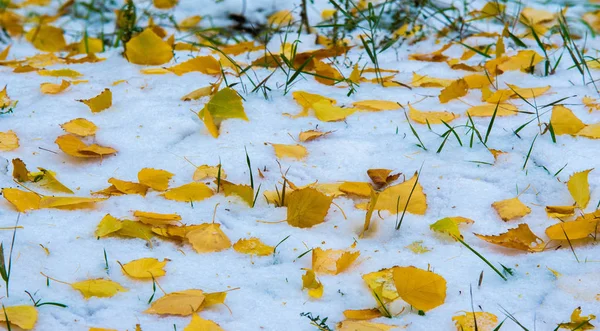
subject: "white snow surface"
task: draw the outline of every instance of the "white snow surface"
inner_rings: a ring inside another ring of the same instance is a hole
[[[516,135],[512,131],[536,116],[524,114],[497,118],[489,139],[489,147],[507,152],[496,161],[480,142],[469,148],[464,128],[457,129],[465,146],[461,147],[452,136],[441,153],[435,153],[442,139],[423,125],[413,123],[428,151],[418,148],[402,110],[355,113],[342,122],[321,122],[312,116],[294,119],[282,113],[299,113],[300,107],[282,87],[286,77],[278,71],[268,83],[273,90],[268,101],[259,93],[242,93],[249,121],[225,120],[218,139],[212,138],[195,114],[208,99],[183,103],[181,96],[215,81],[215,77],[195,72],[182,75],[141,75],[142,66],[130,64],[117,48],[98,55],[107,59],[101,63],[61,65],[81,72],[89,83],[75,85],[59,95],[41,94],[40,83],[61,81],[31,73],[14,74],[10,67],[0,67],[0,86],[7,85],[10,98],[19,101],[14,113],[0,116],[0,131],[14,130],[20,139],[20,148],[0,154],[4,159],[22,158],[30,170],[41,167],[55,171],[60,181],[83,197],[108,186],[109,177],[137,182],[137,172],[145,166],[174,172],[170,188],[191,182],[195,165],[217,165],[220,159],[230,182],[249,183],[244,147],[251,159],[256,184],[269,191],[280,185],[281,175],[271,143],[296,144],[293,138],[301,131],[317,128],[334,133],[315,141],[302,143],[310,152],[303,161],[279,160],[289,179],[297,185],[369,180],[366,170],[384,167],[410,176],[422,166],[420,181],[427,196],[428,209],[424,216],[406,214],[401,230],[394,231],[395,214],[384,213],[374,218],[372,230],[366,238],[357,239],[364,222],[364,210],[355,209],[353,200],[342,196],[333,200],[346,212],[347,219],[332,205],[325,222],[306,230],[283,223],[266,224],[286,219],[286,209],[269,205],[261,198],[252,209],[235,197],[215,196],[192,205],[164,199],[154,190],[145,197],[129,195],[111,197],[90,210],[41,209],[21,214],[14,247],[10,297],[1,299],[4,305],[30,304],[26,290],[45,300],[68,304],[66,309],[47,305],[40,307],[36,330],[86,330],[92,326],[132,331],[138,322],[144,331],[184,329],[191,318],[143,314],[152,291],[152,282],[133,280],[123,275],[118,263],[145,257],[168,258],[167,274],[157,280],[166,292],[195,288],[210,292],[239,288],[227,294],[226,306],[220,305],[201,311],[200,316],[217,322],[226,330],[317,330],[299,313],[308,312],[328,318],[331,326],[344,319],[343,310],[376,307],[376,302],[360,275],[394,266],[414,266],[435,271],[447,280],[446,303],[420,316],[409,309],[392,319],[378,318],[377,322],[406,326],[408,330],[453,330],[452,316],[471,309],[470,286],[475,309],[493,313],[503,320],[503,307],[530,330],[553,330],[557,323],[568,321],[572,310],[581,305],[584,315],[600,312],[600,250],[597,243],[574,244],[579,264],[568,246],[532,254],[503,248],[478,239],[472,233],[497,234],[524,223],[546,241],[545,228],[555,223],[544,211],[545,205],[568,205],[574,203],[564,183],[573,172],[595,168],[590,174],[591,201],[587,211],[592,212],[600,198],[600,163],[597,140],[559,135],[555,144],[548,134],[538,136],[524,171],[522,167],[538,129],[535,121]],[[133,210],[180,214],[186,224],[208,223],[218,202],[216,220],[233,243],[242,238],[255,237],[272,246],[289,236],[271,257],[253,257],[230,250],[200,255],[189,246],[154,238],[151,246],[141,239],[96,238],[93,233],[104,214],[131,220]],[[307,75],[292,88],[335,98],[340,105],[370,99],[397,101],[404,105],[426,98],[417,108],[425,110],[446,110],[463,115],[451,124],[465,123],[467,104],[480,105],[480,92],[472,89],[466,97],[441,106],[437,98],[440,89],[390,87],[364,83],[348,98],[347,89],[320,84]],[[556,74],[545,78],[513,70],[498,77],[499,85],[510,83],[525,87],[551,86],[551,91],[535,101],[541,105],[572,95],[565,103],[584,123],[600,123],[600,112],[589,113],[581,103],[582,96],[597,97],[592,85],[584,86],[570,59],[563,60]],[[336,276],[318,275],[325,288],[322,299],[311,299],[302,287],[302,269],[311,267],[311,254],[297,258],[310,247],[346,249],[356,241],[361,256],[348,270]],[[118,149],[118,154],[100,160],[80,160],[62,153],[53,141],[64,132],[59,125],[80,116],[99,126],[95,142]],[[407,54],[432,52],[443,45],[428,41],[384,52],[379,58],[381,68],[400,70],[395,80],[409,84],[413,72],[444,78],[457,78],[468,73],[450,70],[446,64],[410,61]],[[461,229],[466,242],[497,266],[501,263],[515,271],[504,282],[484,262],[459,243],[430,231],[429,225],[446,216],[464,216],[476,222]],[[52,281],[48,287],[42,273],[66,282],[107,277],[130,290],[110,298],[85,298],[67,285]],[[178,19],[194,14],[219,18],[226,11],[239,11],[241,1],[227,1],[218,5],[208,0],[183,0],[175,11]],[[533,211],[522,219],[503,222],[491,207],[493,202],[518,196]],[[113,107],[95,114],[75,99],[91,98],[108,86],[113,94]],[[292,1],[248,1],[248,14],[264,17],[255,10],[298,9]],[[0,202],[0,227],[13,227],[18,212],[3,198]],[[24,40],[15,40],[8,59],[19,59],[39,52]],[[178,51],[172,63],[181,62],[195,55],[211,53],[205,49],[199,52]],[[318,22],[320,10],[329,6],[325,0],[309,7],[312,22]],[[17,187],[10,174],[2,165],[0,187]],[[406,246],[419,240],[432,251],[422,254],[412,253]],[[318,48],[312,36],[301,36],[300,51]],[[3,230],[0,234],[6,253],[13,231]],[[475,118],[479,131],[486,132],[490,118]],[[261,52],[235,57],[239,61],[249,63]],[[358,59],[365,52],[355,48],[348,53],[351,61]],[[520,330],[518,325],[507,319],[501,330]],[[463,48],[455,45],[446,54],[459,57]],[[520,109],[532,111],[522,100],[515,100]],[[433,132],[444,133],[444,125],[433,125]],[[263,78],[270,72],[266,69],[255,69]],[[540,119],[548,123],[551,112],[545,112]],[[104,249],[108,257],[109,271],[105,270]],[[266,169],[262,180],[255,169]],[[278,51],[278,39],[268,46]],[[563,274],[557,279],[547,268]],[[598,39],[590,39],[587,45],[598,45]],[[352,70],[340,65],[346,76]],[[481,286],[477,285],[482,270],[484,274]],[[128,81],[112,87],[114,80]],[[508,54],[517,53],[509,44]],[[558,177],[552,175],[565,165]],[[47,256],[40,244],[50,249]]]

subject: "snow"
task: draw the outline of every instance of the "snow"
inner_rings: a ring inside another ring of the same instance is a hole
[[[55,171],[60,181],[81,196],[106,188],[110,177],[137,182],[137,172],[145,166],[174,172],[170,188],[190,182],[196,165],[222,163],[230,182],[247,184],[249,177],[244,147],[253,163],[255,182],[270,191],[282,180],[271,143],[294,144],[298,132],[316,128],[334,132],[325,138],[303,144],[310,153],[303,161],[280,160],[282,169],[296,185],[368,180],[367,169],[388,167],[409,177],[422,166],[421,181],[429,205],[425,216],[407,214],[400,231],[393,231],[396,215],[382,213],[383,219],[374,216],[372,232],[364,239],[357,239],[364,220],[364,211],[355,208],[353,200],[343,197],[334,200],[348,216],[346,220],[338,208],[332,205],[325,222],[310,229],[293,228],[286,223],[267,224],[285,219],[286,211],[259,199],[255,208],[249,208],[237,198],[218,195],[192,205],[166,200],[153,191],[145,197],[134,195],[112,197],[91,210],[65,211],[46,208],[21,214],[14,247],[10,297],[2,300],[3,305],[30,304],[25,289],[44,301],[62,302],[69,307],[40,306],[36,330],[82,330],[97,327],[132,330],[138,322],[144,331],[182,329],[189,323],[190,317],[162,317],[143,313],[152,294],[152,282],[132,280],[123,275],[117,261],[125,262],[144,257],[168,258],[167,275],[157,280],[166,292],[195,288],[210,292],[239,288],[228,293],[226,303],[200,312],[201,317],[217,322],[226,330],[316,330],[300,312],[329,317],[330,326],[343,319],[343,310],[375,307],[376,303],[362,279],[363,274],[398,265],[430,268],[448,281],[446,303],[421,317],[409,309],[391,320],[381,318],[375,321],[404,326],[411,330],[453,330],[452,316],[471,309],[470,287],[475,310],[494,313],[502,320],[504,307],[529,329],[553,330],[557,323],[568,321],[573,308],[581,306],[585,315],[600,312],[600,269],[597,242],[574,246],[580,264],[568,247],[536,253],[526,253],[491,245],[475,237],[472,233],[497,234],[526,222],[534,233],[545,239],[544,229],[555,222],[544,213],[545,205],[567,205],[573,202],[564,183],[573,172],[600,167],[597,140],[560,136],[554,145],[548,133],[537,138],[525,171],[522,166],[538,129],[535,121],[516,135],[512,132],[535,115],[497,118],[489,139],[489,147],[506,151],[493,166],[472,161],[495,163],[491,154],[478,142],[471,149],[461,128],[462,148],[452,136],[441,153],[435,153],[442,139],[425,126],[413,123],[428,151],[419,148],[402,111],[357,112],[342,122],[321,122],[312,116],[295,119],[281,114],[301,111],[290,95],[283,95],[284,74],[276,72],[268,84],[273,90],[268,101],[259,93],[242,94],[249,121],[225,120],[218,139],[212,138],[196,115],[207,99],[183,103],[181,96],[215,81],[215,77],[197,73],[182,75],[143,75],[138,71],[143,67],[128,63],[117,48],[98,55],[106,61],[67,66],[82,73],[89,83],[75,85],[59,95],[41,95],[39,84],[61,80],[30,73],[15,74],[10,67],[0,67],[0,86],[7,85],[10,98],[19,101],[14,113],[0,116],[0,131],[15,130],[20,140],[20,149],[0,154],[4,159],[23,158],[30,170],[40,166]],[[200,255],[190,247],[155,238],[150,245],[140,239],[97,238],[93,235],[99,221],[107,212],[118,218],[131,218],[134,210],[180,214],[186,224],[209,223],[216,203],[220,204],[215,218],[232,242],[254,236],[273,246],[289,235],[272,257],[252,257],[230,250]],[[463,115],[468,106],[457,100],[441,106],[437,99],[439,88],[385,88],[364,82],[350,98],[345,88],[321,85],[306,75],[292,89],[321,94],[347,105],[360,100],[375,99],[414,103],[429,95],[417,107],[421,110],[447,110]],[[584,95],[597,96],[592,85],[584,86],[570,59],[564,59],[554,76],[538,77],[513,70],[497,78],[500,87],[506,82],[525,87],[552,86],[551,92],[535,100],[542,105],[573,94],[566,104],[586,123],[600,122],[600,112],[589,113],[580,101]],[[297,258],[311,247],[343,249],[355,243],[362,255],[348,271],[336,276],[318,275],[325,289],[322,299],[310,299],[302,287],[301,275],[311,266],[310,254]],[[118,149],[117,155],[98,160],[79,160],[63,154],[53,142],[63,132],[59,125],[82,116],[99,126],[95,142]],[[432,52],[442,46],[429,41],[380,54],[380,68],[400,70],[395,80],[409,83],[413,72],[444,78],[457,78],[466,73],[449,70],[445,63],[408,61],[407,54]],[[465,247],[428,229],[431,223],[448,216],[464,216],[476,222],[462,229],[465,241],[498,267],[499,262],[516,272],[505,282]],[[85,299],[68,285],[46,280],[39,272],[66,282],[105,277],[116,281],[130,291],[107,298]],[[175,16],[180,19],[196,13],[223,21],[225,12],[239,10],[241,1],[226,1],[216,6],[213,1],[182,0]],[[519,220],[504,222],[494,213],[491,203],[518,196],[533,212]],[[297,8],[291,1],[247,1],[249,17],[264,19],[264,12]],[[93,115],[85,105],[74,100],[93,97],[108,86],[113,94],[113,107]],[[0,204],[0,227],[14,226],[18,214],[3,198]],[[37,51],[24,40],[15,40],[8,59],[34,55]],[[600,171],[590,172],[591,211],[600,199]],[[432,251],[418,255],[404,247],[419,239]],[[319,1],[309,9],[311,21],[318,22],[320,10],[328,7],[326,1]],[[8,171],[1,171],[0,187],[17,187]],[[300,50],[317,49],[312,36],[301,36]],[[480,104],[480,92],[474,90],[461,100],[472,105]],[[5,230],[0,232],[6,255],[13,231]],[[473,119],[481,132],[486,131],[490,118]],[[173,62],[188,60],[190,52],[178,51]],[[520,330],[517,325],[507,319],[501,330]],[[248,63],[261,54],[236,56],[237,60]],[[461,56],[462,48],[454,45],[446,54]],[[353,48],[348,57],[354,62],[363,52]],[[269,46],[277,52],[280,42],[276,37]],[[266,169],[264,179],[259,179],[255,168]],[[515,101],[520,109],[533,110],[520,100]],[[260,78],[270,73],[265,69],[255,69]],[[444,132],[444,125],[433,126],[433,132]],[[113,87],[112,82],[123,79],[128,82]],[[548,268],[563,274],[556,279]],[[452,124],[466,123],[464,115]],[[104,250],[110,267],[105,271]],[[482,285],[477,285],[482,270],[484,274]],[[540,117],[548,123],[550,112]],[[39,244],[50,249],[48,257]],[[346,75],[352,69],[340,66]],[[565,165],[558,177],[552,175]],[[592,46],[598,39],[587,40]]]

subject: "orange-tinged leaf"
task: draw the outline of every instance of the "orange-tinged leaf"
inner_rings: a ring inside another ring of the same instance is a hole
[[[125,48],[125,55],[128,61],[135,64],[146,65],[160,65],[169,62],[173,56],[172,47],[158,36],[155,33],[151,28],[147,28],[141,33],[135,36],[128,41]]]
[[[588,179],[589,171],[590,173],[593,169],[582,171],[574,173],[569,179],[567,183],[568,190],[579,208],[584,209],[586,208],[589,202],[590,198],[590,193]]]
[[[400,108],[400,106],[397,102],[382,100],[364,100],[362,101],[358,101],[353,103],[352,105],[360,110],[371,111],[394,110]]]
[[[221,75],[221,67],[218,61],[214,57],[210,56],[199,56],[189,60],[176,65],[171,67],[165,68],[169,71],[179,76],[191,72],[197,71],[205,74],[214,75]]]
[[[326,195],[313,188],[305,188],[296,190],[286,195],[287,209],[287,217],[286,221],[291,225],[295,227],[308,228],[323,222],[332,202],[333,198]]]
[[[371,193],[371,185],[367,182],[344,182],[339,186],[339,190],[344,193],[351,195],[356,195],[360,197],[370,197]]]
[[[26,182],[30,181],[29,172],[26,167],[25,163],[21,160],[21,159],[17,158],[12,160],[13,167],[13,171],[12,174],[13,178],[20,182]]]
[[[81,139],[74,135],[70,134],[65,134],[67,135],[60,136],[54,141],[59,147],[62,151],[69,155],[76,157],[86,158],[101,157],[105,155],[109,155],[113,154],[117,152],[115,149],[94,144],[87,146]]]
[[[26,330],[31,330],[34,328],[38,318],[38,314],[37,310],[34,306],[24,305],[20,305],[18,306],[9,306],[3,307],[3,311],[0,315],[0,322],[6,322],[8,318],[8,320],[12,326],[17,326],[21,329]]]
[[[217,252],[231,248],[231,242],[225,233],[220,228],[221,225],[216,223],[204,223],[198,228],[187,233],[186,236],[187,240],[191,243],[196,252],[203,253]]]
[[[316,273],[322,273],[336,275],[344,271],[359,257],[360,253],[359,251],[352,252],[343,250],[338,250],[330,249],[324,250],[318,247],[313,249],[312,254],[312,270]]]
[[[40,203],[41,197],[37,194],[32,192],[20,190],[15,188],[2,188],[2,196],[16,208],[20,212],[25,212],[29,210],[34,210],[40,208]]]
[[[60,84],[46,83],[42,83],[40,86],[41,92],[45,94],[57,94],[67,89],[71,84],[70,82],[63,79]]]
[[[416,183],[417,179],[416,173],[412,178],[404,182],[387,188],[380,193],[375,209],[378,210],[385,210],[395,214],[397,211],[397,206],[400,206],[401,212],[406,205],[406,211],[413,214],[424,215],[427,208],[426,196],[423,191],[423,188],[420,183]],[[413,186],[415,187],[414,191],[411,196],[411,193]]]
[[[446,294],[446,280],[441,276],[430,271],[426,271],[412,266],[407,267],[394,267],[392,271],[394,283],[399,296],[405,301],[416,309],[426,311],[430,310],[441,305],[445,302]]]
[[[276,156],[281,159],[285,158],[289,158],[299,160],[303,159],[308,153],[307,149],[304,146],[296,144],[297,145],[276,144],[272,144]]]
[[[298,138],[301,142],[305,142],[314,140],[332,133],[332,131],[323,132],[321,131],[312,130],[308,130],[306,131],[300,132]]]
[[[467,110],[467,113],[472,117],[490,117],[494,116],[494,112],[496,112],[495,116],[499,117],[517,115],[519,110],[514,105],[506,103],[501,103],[499,104],[486,104],[472,107]]]
[[[136,210],[133,214],[140,222],[151,225],[155,226],[159,226],[176,225],[181,224],[181,216],[177,214],[166,214],[140,211]]]
[[[134,260],[122,265],[122,270],[124,274],[130,277],[138,279],[151,279],[163,276],[167,273],[164,268],[168,261],[168,260],[164,258],[162,262],[155,258],[143,258]]]
[[[445,111],[421,111],[416,109],[409,104],[409,110],[408,117],[412,120],[418,123],[423,124],[441,124],[443,121],[447,123],[453,120],[459,116],[453,113]]]
[[[39,208],[51,208],[66,209],[70,210],[86,208],[93,208],[95,203],[106,200],[106,198],[98,198],[76,197],[67,197],[45,196],[41,198]]]
[[[164,191],[168,188],[169,182],[173,174],[165,170],[160,169],[148,168],[142,168],[138,173],[138,179],[139,183],[146,186],[158,191]]]
[[[119,283],[106,279],[98,278],[100,279],[93,279],[77,282],[71,284],[72,288],[79,291],[83,295],[86,300],[92,297],[111,297],[115,295],[119,292],[127,292],[127,289],[122,287]]]
[[[396,330],[400,329],[397,326],[380,323],[377,323],[365,321],[360,321],[346,320],[338,323],[336,330],[339,331],[387,331]]]
[[[59,28],[44,24],[39,26],[28,31],[25,37],[28,41],[32,43],[34,47],[42,51],[47,52],[57,52],[62,50],[65,48],[66,44],[63,34],[63,30]]]
[[[15,132],[11,130],[10,130],[6,132],[0,132],[0,151],[10,151],[14,150],[19,147],[19,140]]]
[[[259,238],[252,237],[252,238],[238,240],[233,246],[234,250],[240,253],[254,255],[263,256],[267,256],[273,254],[275,247],[264,244]]]
[[[212,321],[201,318],[199,315],[195,314],[192,317],[190,324],[187,325],[184,329],[184,331],[225,331],[225,330],[221,328],[218,324]]]
[[[179,0],[153,0],[153,4],[156,8],[161,9],[168,9],[172,8],[176,5],[177,5]]]
[[[323,291],[323,286],[321,282],[317,279],[314,270],[306,269],[305,275],[302,275],[303,290],[304,288],[308,289],[308,293],[311,298],[317,299],[322,297]]]
[[[526,251],[534,252],[543,249],[543,241],[532,232],[527,224],[519,224],[517,228],[510,229],[506,232],[498,235],[486,235],[474,234],[479,238],[488,242],[505,247]]]
[[[575,214],[575,206],[547,206],[546,205],[545,210],[549,218],[562,218],[571,216]]]
[[[516,197],[514,198],[498,201],[493,203],[492,206],[496,211],[500,217],[503,221],[507,221],[519,218],[528,215],[532,210],[524,204]]]
[[[150,305],[152,306],[143,312],[149,314],[172,315],[189,316],[200,310],[205,299],[205,295],[202,290],[192,289],[182,291],[169,293],[155,301]]]
[[[348,309],[343,311],[344,317],[348,319],[357,320],[368,320],[381,317],[383,316],[380,311],[376,308],[372,308],[374,309],[368,309],[352,310]]]
[[[109,88],[105,88],[100,94],[92,98],[88,99],[76,100],[83,103],[87,105],[93,113],[100,112],[107,109],[112,106],[112,93]]]
[[[197,183],[189,183],[169,190],[162,194],[166,199],[184,202],[196,201],[200,201],[205,199],[211,197],[214,193],[208,186],[203,183]]]
[[[456,325],[457,331],[492,331],[497,326],[498,322],[498,318],[493,314],[486,312],[464,312],[464,314],[460,315],[453,316],[452,319]]]
[[[94,123],[83,118],[77,118],[60,125],[66,132],[77,135],[82,137],[95,135],[96,131],[97,131],[97,127]]]
[[[444,45],[439,49],[431,53],[427,54],[410,54],[408,59],[413,60],[431,62],[443,62],[447,60],[449,58],[442,53],[452,46],[452,43],[448,43]]]
[[[467,95],[469,89],[468,85],[464,79],[458,79],[451,83],[450,85],[446,87],[440,92],[439,99],[441,103],[446,103],[454,99],[462,97]]]

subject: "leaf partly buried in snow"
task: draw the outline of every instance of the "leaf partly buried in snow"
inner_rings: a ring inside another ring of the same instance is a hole
[[[198,314],[193,314],[190,324],[185,327],[183,331],[226,331],[221,328],[218,324],[212,321],[201,318]]]
[[[496,315],[486,312],[465,312],[461,315],[457,315],[452,317],[452,319],[456,326],[457,330],[462,331],[493,331],[498,323],[498,319]]]
[[[210,100],[198,114],[199,118],[204,121],[205,125],[213,137],[217,138],[222,121],[226,119],[232,119],[236,118],[248,121],[248,119],[243,106],[242,99],[236,91],[228,87],[215,93]]]
[[[399,296],[410,305],[419,310],[427,311],[441,305],[445,302],[446,294],[446,280],[441,276],[433,272],[424,270],[411,266],[407,267],[394,267],[392,270],[394,283]]]
[[[83,295],[86,300],[92,297],[111,297],[115,295],[119,292],[126,292],[128,289],[123,288],[120,284],[110,280],[101,278],[99,279],[93,279],[72,283],[71,285],[74,289],[79,291]]]
[[[172,47],[153,32],[152,28],[147,28],[141,33],[135,36],[128,41],[125,48],[126,49],[125,54],[128,61],[135,64],[148,65],[160,65],[170,61],[173,56]]]
[[[183,74],[195,71],[200,72],[205,74],[216,75],[221,74],[221,67],[218,61],[214,57],[210,56],[198,56],[187,61],[183,62],[171,67],[165,68],[169,71],[179,76],[183,75]]]
[[[440,124],[443,122],[447,123],[453,120],[459,116],[453,113],[445,111],[421,111],[416,109],[409,104],[409,110],[408,117],[412,120],[418,123],[423,124]]]
[[[169,190],[162,194],[166,199],[184,202],[196,201],[200,201],[205,199],[211,197],[214,193],[208,186],[203,183],[197,183],[193,182]]]
[[[0,151],[11,151],[19,147],[19,140],[15,132],[11,130],[10,130],[6,132],[0,132]]]
[[[402,183],[390,186],[380,193],[375,209],[378,210],[386,210],[394,214],[398,212],[402,212],[406,205],[406,211],[413,214],[424,215],[427,208],[426,196],[423,191],[423,187],[417,181],[417,175],[415,174],[412,178]],[[414,186],[414,191],[411,193]]]
[[[18,306],[10,306],[2,307],[2,311],[0,313],[0,322],[6,322],[8,318],[8,320],[12,326],[17,326],[21,329],[26,330],[31,330],[34,328],[38,318],[38,313],[36,307],[27,305],[20,305]]]
[[[349,116],[358,110],[355,108],[344,108],[335,106],[328,100],[321,100],[316,102],[311,105],[315,113],[316,118],[322,121],[328,122],[345,120]]]
[[[397,109],[401,107],[397,102],[382,100],[364,100],[358,101],[351,104],[356,108],[367,111],[376,111],[389,110],[393,110]]]
[[[267,256],[273,254],[274,250],[274,247],[265,244],[258,238],[253,237],[253,238],[244,239],[244,238],[241,239],[233,245],[234,251],[245,254],[263,256]]]
[[[581,316],[581,307],[577,307],[572,313],[570,318],[570,322],[560,323],[557,328],[559,329],[574,330],[588,330],[595,329],[595,326],[589,322],[593,320],[597,317],[591,314],[586,316]]]
[[[316,273],[322,273],[336,275],[344,271],[359,257],[360,253],[359,251],[352,252],[350,251],[329,249],[325,250],[317,247],[312,250],[312,269]]]
[[[43,83],[40,85],[40,89],[42,93],[47,94],[57,94],[65,90],[70,86],[71,86],[71,82],[64,80],[62,80],[60,84],[47,83]]]
[[[307,149],[304,146],[296,144],[297,145],[275,144],[271,144],[274,150],[277,157],[281,159],[286,158],[290,158],[299,160],[304,158],[308,153]]]
[[[287,222],[294,227],[307,228],[323,222],[332,202],[333,198],[326,195],[313,188],[305,188],[296,190],[286,195],[287,209]]]
[[[317,279],[314,270],[306,269],[305,275],[302,275],[303,290],[304,288],[308,289],[308,293],[311,298],[317,299],[323,296],[323,286],[321,282]]]
[[[584,209],[586,208],[589,202],[590,198],[590,193],[588,179],[589,171],[590,173],[593,169],[583,171],[574,173],[569,179],[567,183],[568,189],[576,203],[579,208]]]

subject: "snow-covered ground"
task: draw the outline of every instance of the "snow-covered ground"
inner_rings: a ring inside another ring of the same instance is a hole
[[[324,222],[311,228],[295,228],[286,223],[286,208],[278,208],[259,197],[253,209],[236,197],[218,194],[193,204],[168,200],[152,189],[145,197],[138,195],[113,196],[86,210],[39,209],[21,213],[14,247],[9,298],[1,298],[5,307],[32,303],[24,290],[45,301],[64,303],[69,308],[41,305],[35,330],[86,330],[91,327],[133,330],[138,323],[143,330],[184,330],[191,318],[145,314],[153,290],[152,281],[135,280],[124,275],[119,264],[146,257],[168,260],[165,276],[156,279],[167,293],[189,289],[217,292],[230,290],[224,304],[201,310],[201,317],[217,322],[224,330],[317,330],[301,312],[327,317],[331,327],[344,319],[343,310],[374,308],[378,304],[360,275],[395,266],[413,266],[442,275],[448,281],[445,303],[421,316],[409,308],[392,319],[381,317],[373,322],[397,325],[412,330],[454,330],[453,316],[473,310],[494,313],[502,322],[504,309],[530,330],[553,330],[558,323],[569,321],[572,310],[580,306],[584,315],[600,313],[600,249],[595,241],[572,242],[579,263],[566,242],[549,244],[552,249],[531,253],[495,246],[476,237],[473,233],[495,235],[524,223],[548,243],[544,230],[558,220],[548,218],[544,206],[574,204],[565,183],[574,172],[596,168],[589,175],[591,198],[586,212],[593,212],[600,198],[600,160],[597,156],[598,140],[560,134],[554,144],[549,133],[535,137],[541,132],[536,119],[516,135],[512,132],[526,122],[536,118],[535,110],[520,99],[511,100],[519,109],[535,113],[496,118],[488,140],[488,147],[505,152],[496,159],[476,138],[471,149],[465,127],[456,128],[464,147],[451,135],[440,154],[436,152],[443,140],[444,124],[426,125],[411,122],[427,150],[419,148],[402,109],[374,112],[356,112],[340,122],[322,122],[313,116],[293,118],[301,109],[290,93],[284,96],[285,75],[278,70],[267,83],[272,90],[267,100],[261,93],[245,93],[240,84],[232,87],[241,93],[248,121],[233,119],[223,121],[218,139],[213,138],[197,115],[209,98],[184,103],[181,96],[216,81],[218,77],[200,73],[148,75],[139,72],[146,67],[131,64],[121,54],[123,49],[111,49],[96,55],[107,60],[96,63],[51,65],[45,69],[69,68],[82,73],[84,82],[55,95],[40,93],[40,83],[60,83],[61,78],[41,76],[35,72],[14,73],[10,66],[0,66],[0,86],[6,85],[9,97],[19,102],[12,113],[0,115],[0,132],[15,131],[21,147],[0,154],[0,187],[22,187],[12,179],[10,159],[21,158],[31,171],[39,167],[55,171],[59,180],[81,197],[108,187],[108,178],[137,182],[137,172],[143,168],[163,169],[173,173],[169,188],[192,182],[195,166],[221,164],[230,183],[250,183],[245,148],[251,161],[256,185],[265,192],[282,186],[280,167],[271,144],[302,144],[309,153],[303,160],[279,159],[288,180],[299,186],[315,183],[368,182],[367,169],[384,168],[405,174],[407,179],[422,166],[419,181],[427,198],[426,215],[406,214],[400,231],[393,230],[397,215],[384,211],[373,217],[372,227],[364,238],[359,238],[366,214],[349,196],[336,197]],[[179,214],[187,225],[210,222],[217,203],[216,221],[233,244],[241,238],[257,237],[272,247],[288,236],[273,255],[261,257],[241,254],[232,249],[200,255],[191,246],[155,237],[152,241],[114,237],[96,238],[94,232],[106,213],[121,219],[131,219],[134,210]],[[437,97],[441,88],[384,87],[364,82],[348,97],[348,88],[320,84],[306,74],[291,89],[324,95],[345,106],[361,100],[385,100],[414,105],[420,110],[446,110],[460,115],[451,125],[467,124],[466,108],[481,104],[481,92],[473,89],[465,97],[441,105]],[[508,83],[524,87],[552,86],[549,92],[534,99],[539,106],[570,96],[563,103],[585,123],[600,123],[600,111],[589,112],[581,101],[584,96],[599,97],[592,84],[585,84],[567,53],[553,76],[541,77],[542,63],[536,67],[537,76],[516,70],[497,76],[498,87]],[[445,44],[432,39],[379,53],[380,68],[397,70],[394,80],[410,85],[414,73],[455,80],[470,72],[449,69],[448,64],[408,60],[408,54],[433,52]],[[361,256],[345,271],[337,275],[317,274],[325,289],[321,299],[312,299],[302,287],[302,276],[311,266],[311,253],[298,257],[311,248],[348,249],[353,243]],[[64,154],[53,141],[65,133],[60,125],[76,118],[87,118],[99,127],[93,142],[119,150],[115,155],[97,159],[80,159]],[[441,218],[460,215],[476,222],[460,227],[466,243],[499,268],[499,262],[514,271],[505,282],[465,246],[446,236],[431,231],[429,226]],[[209,27],[209,15],[223,21],[225,12],[238,12],[243,1],[184,0],[173,10],[178,20],[196,14],[206,17],[199,25]],[[97,278],[111,279],[129,290],[109,298],[85,298],[68,285],[49,280],[43,274],[68,283]],[[532,212],[518,220],[503,222],[491,206],[495,202],[517,196]],[[267,14],[284,9],[299,11],[296,2],[274,1],[247,1],[248,16],[264,20]],[[95,114],[79,100],[93,97],[110,87],[113,101],[111,108]],[[23,38],[14,39],[7,60],[22,59],[40,52]],[[0,203],[0,227],[13,227],[19,213],[4,198]],[[332,133],[318,140],[297,143],[299,132],[317,128]],[[310,22],[319,22],[321,9],[332,8],[325,0],[308,5]],[[214,54],[205,48],[197,52],[177,51],[169,66],[195,56]],[[372,67],[363,49],[357,47],[349,51],[348,59]],[[301,35],[299,52],[317,49],[313,35]],[[418,240],[431,251],[419,255],[405,247]],[[443,53],[451,58],[460,58],[465,48],[458,43]],[[249,63],[264,53],[255,52],[234,56],[236,61]],[[472,118],[480,132],[486,132],[491,117]],[[0,235],[7,256],[13,232],[3,229]],[[588,52],[594,58],[599,39],[587,37]],[[497,25],[483,20],[478,27],[500,33]],[[275,36],[268,47],[278,53],[281,41]],[[549,122],[552,107],[542,110],[541,122]],[[255,68],[259,81],[270,73],[269,69]],[[31,183],[22,183],[33,191],[53,195]],[[501,330],[522,329],[509,319]],[[485,59],[478,55],[465,62],[475,66]],[[407,305],[398,300],[390,308],[397,312]],[[558,8],[530,3],[526,4],[553,12]],[[507,55],[518,52],[507,40]],[[533,39],[525,39],[530,47],[540,53]],[[338,66],[347,77],[353,67]],[[164,294],[157,288],[155,300]],[[229,84],[238,79],[230,75]]]

